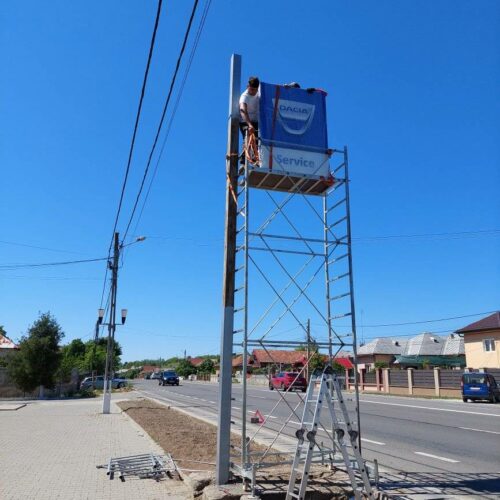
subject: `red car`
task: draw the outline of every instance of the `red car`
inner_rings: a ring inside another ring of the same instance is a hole
[[[305,378],[300,375],[296,372],[282,372],[276,374],[271,377],[269,384],[269,389],[272,390],[276,389],[285,390],[300,390],[305,393],[307,389],[307,382]]]

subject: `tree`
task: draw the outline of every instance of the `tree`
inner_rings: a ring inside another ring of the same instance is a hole
[[[178,375],[186,377],[192,374],[196,374],[197,372],[196,366],[195,368],[190,361],[186,359],[182,359],[178,364],[176,368],[177,373]]]
[[[30,392],[41,386],[51,388],[55,387],[55,377],[61,361],[61,354],[59,343],[64,336],[63,331],[53,316],[48,312],[40,315],[27,332],[27,336],[23,336],[19,344],[19,352],[11,358],[8,367],[9,374],[17,386],[25,392]]]
[[[3,325],[0,325],[0,335],[7,337],[7,333]]]
[[[215,373],[215,367],[214,362],[210,359],[205,359],[200,365],[198,368],[198,372],[204,374],[211,374]]]

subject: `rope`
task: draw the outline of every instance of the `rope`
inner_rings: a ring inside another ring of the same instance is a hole
[[[247,131],[244,152],[245,152],[245,156],[248,162],[255,164],[260,164],[260,159],[255,131],[256,130],[248,128]]]

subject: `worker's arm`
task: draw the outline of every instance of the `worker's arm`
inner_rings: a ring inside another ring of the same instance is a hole
[[[251,122],[250,118],[248,114],[247,105],[246,103],[242,103],[240,106],[240,111],[243,117],[249,128],[253,130],[254,128]]]

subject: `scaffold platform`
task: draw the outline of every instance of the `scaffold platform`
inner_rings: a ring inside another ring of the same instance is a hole
[[[296,173],[292,174],[284,171],[274,170],[275,171],[260,167],[248,165],[247,181],[249,187],[268,190],[287,192],[294,192],[311,195],[320,195],[324,193],[335,184],[333,176],[326,178],[324,176],[310,175],[300,175]]]

